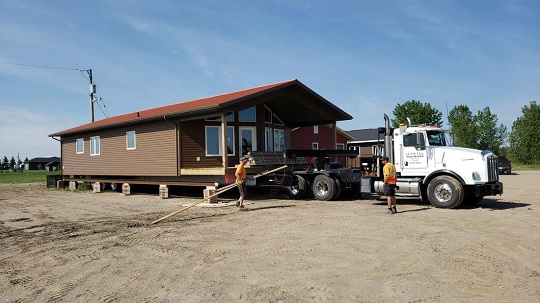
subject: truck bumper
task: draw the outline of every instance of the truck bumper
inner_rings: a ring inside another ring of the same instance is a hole
[[[503,183],[498,181],[493,183],[488,183],[480,185],[475,185],[475,196],[480,197],[486,196],[501,195],[503,194]]]

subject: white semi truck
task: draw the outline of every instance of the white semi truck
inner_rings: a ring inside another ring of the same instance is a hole
[[[351,198],[363,193],[376,193],[383,196],[382,168],[379,161],[381,156],[387,155],[395,165],[398,174],[396,192],[396,196],[418,197],[439,208],[457,208],[465,201],[473,203],[480,201],[484,196],[499,195],[503,193],[503,185],[499,180],[497,156],[492,152],[450,146],[449,141],[443,129],[435,126],[423,125],[404,125],[395,129],[391,129],[388,117],[385,113],[385,144],[378,154],[372,158],[372,172],[368,175],[363,168],[339,168],[326,163],[319,166],[314,165],[302,170],[291,171],[290,182],[282,184],[291,198],[300,199],[309,194],[320,200],[335,200],[346,194]],[[359,154],[342,150],[330,151],[287,150],[284,154],[287,159],[292,160],[299,156],[315,156],[322,159],[334,156],[355,157]]]
[[[450,146],[448,139],[443,129],[436,126],[424,125],[403,125],[395,129],[391,129],[388,117],[385,113],[385,153],[395,165],[398,174],[396,195],[419,197],[428,201],[435,206],[443,208],[458,208],[463,201],[477,202],[484,197],[503,193],[503,185],[499,180],[497,156],[493,152]],[[383,180],[375,180],[374,185],[375,192],[383,194]]]

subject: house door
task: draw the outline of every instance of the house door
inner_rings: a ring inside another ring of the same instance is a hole
[[[256,127],[239,127],[239,143],[240,155],[243,156],[247,154],[248,152],[257,150],[256,135]]]

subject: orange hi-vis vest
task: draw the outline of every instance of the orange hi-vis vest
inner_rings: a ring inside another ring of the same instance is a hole
[[[396,184],[397,177],[396,170],[395,166],[391,163],[386,163],[383,168],[383,174],[384,176],[388,176],[386,183],[389,184]]]

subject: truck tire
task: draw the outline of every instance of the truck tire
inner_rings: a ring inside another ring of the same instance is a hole
[[[442,208],[457,208],[463,202],[465,194],[464,193],[464,189],[462,185],[459,181],[452,177],[448,176],[440,176],[433,178],[429,183],[427,187],[427,197],[431,204],[437,207]]]
[[[297,185],[286,187],[286,192],[289,197],[289,198],[296,199],[303,199],[306,195],[308,191],[310,188],[309,183],[302,177],[297,175],[298,182]]]
[[[332,178],[326,175],[319,175],[315,177],[312,187],[313,194],[316,199],[324,201],[328,201],[332,199],[335,195],[337,188],[336,181]]]
[[[332,198],[332,200],[336,200],[340,199],[340,198],[342,194],[342,190],[341,183],[340,179],[336,178],[337,177],[333,177],[331,178],[335,181],[336,187],[336,189],[334,194]]]

